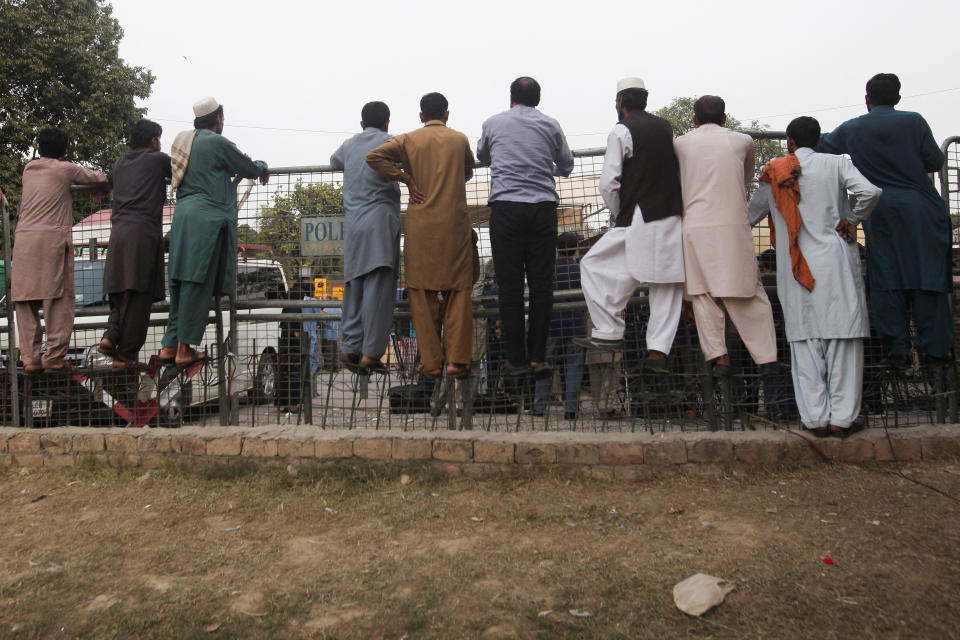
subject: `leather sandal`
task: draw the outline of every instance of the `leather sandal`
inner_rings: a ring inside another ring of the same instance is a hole
[[[438,379],[442,374],[442,368],[430,370],[425,369],[424,365],[420,364],[415,371],[422,376],[429,379]]]
[[[469,366],[452,363],[448,363],[446,369],[446,376],[455,379],[462,379],[470,376],[470,370]]]
[[[158,362],[163,365],[168,365],[173,364],[175,360],[176,352],[176,347],[162,348],[157,357]]]
[[[174,364],[178,367],[186,367],[201,362],[209,361],[209,356],[206,351],[202,352],[197,352],[195,349],[191,348],[189,352],[190,356],[189,360],[180,360],[174,359]]]
[[[105,337],[101,339],[97,350],[102,354],[107,356],[115,360],[120,357],[117,347],[112,341]]]

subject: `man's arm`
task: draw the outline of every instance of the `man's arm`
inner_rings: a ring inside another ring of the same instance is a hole
[[[330,165],[333,170],[337,170],[342,171],[344,168],[344,145],[342,144],[334,153],[330,158]]]
[[[566,177],[569,176],[574,167],[574,159],[569,147],[565,135],[557,123],[555,138],[555,155],[554,159],[555,165],[554,176]]]
[[[72,164],[73,170],[71,176],[72,184],[83,185],[95,184],[108,186],[109,182],[108,176],[102,172],[88,169],[76,164]]]
[[[755,163],[755,145],[752,138],[744,133],[747,139],[745,143],[744,176],[744,182],[745,186],[750,185],[754,179]]]
[[[477,147],[477,158],[481,163],[488,164],[491,162],[490,150],[489,131],[487,122],[484,122],[480,139],[478,140]]]
[[[748,218],[750,226],[754,226],[767,216],[770,212],[771,207],[770,204],[772,197],[772,189],[770,184],[766,182],[760,182],[759,187],[754,193],[748,205]]]
[[[918,115],[920,131],[921,145],[920,151],[925,170],[928,172],[939,172],[943,166],[945,159],[943,154],[933,137],[932,132],[928,124],[923,117]]]
[[[846,218],[850,223],[857,224],[870,217],[883,191],[874,185],[865,178],[847,158],[841,158],[840,171],[841,184],[849,195],[851,208],[850,215]]]
[[[843,124],[836,129],[822,136],[819,143],[814,150],[821,153],[828,153],[841,155],[847,153]]]
[[[235,144],[227,138],[220,136],[220,149],[226,159],[227,165],[231,173],[236,176],[242,178],[261,178],[261,182],[265,183],[264,178],[268,176],[268,168],[266,163],[262,161],[254,161],[248,156],[239,150]]]
[[[598,183],[598,188],[604,202],[614,217],[620,216],[620,197],[621,177],[623,166],[623,160],[631,155],[625,135],[629,137],[629,131],[623,125],[616,125],[608,136],[602,171]]]
[[[403,147],[406,136],[401,135],[392,139],[370,151],[366,157],[366,162],[371,168],[389,179],[408,184],[413,180],[412,176],[396,165],[404,162],[405,156]]]
[[[465,182],[469,181],[473,175],[473,167],[475,163],[475,160],[470,148],[469,144],[466,140],[464,145],[465,149]]]

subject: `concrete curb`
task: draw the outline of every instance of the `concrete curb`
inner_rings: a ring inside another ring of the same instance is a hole
[[[312,426],[279,426],[247,427],[186,427],[176,430],[66,427],[46,429],[19,429],[0,427],[0,466],[31,467],[69,467],[88,455],[105,462],[152,468],[174,461],[212,464],[235,460],[266,464],[293,464],[310,461],[332,461],[353,458],[386,461],[428,461],[440,471],[452,475],[490,475],[511,468],[533,466],[584,470],[599,478],[636,478],[645,469],[686,468],[734,463],[749,465],[780,464],[821,464],[820,456],[804,441],[783,431],[630,433],[437,431],[321,430]],[[897,459],[906,462],[960,456],[960,425],[936,425],[889,431]],[[845,440],[827,439],[815,441],[831,460],[848,463],[885,462],[894,459],[883,429],[869,429]]]

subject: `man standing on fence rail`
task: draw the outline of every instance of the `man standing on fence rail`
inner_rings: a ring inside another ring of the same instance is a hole
[[[71,185],[96,184],[107,186],[107,175],[63,160],[67,153],[68,137],[63,130],[48,128],[40,131],[38,137],[39,157],[27,163],[23,173],[21,202],[12,255],[12,270],[11,298],[15,306],[22,360],[27,372],[68,370],[69,366],[65,359],[73,326],[75,306],[74,277],[74,251],[71,234],[73,221]],[[45,325],[46,344],[41,360],[41,347]],[[44,313],[44,326],[40,325],[39,312],[42,306]]]
[[[471,178],[474,159],[466,136],[445,126],[449,116],[447,100],[441,93],[428,93],[422,97],[420,105],[423,128],[394,138],[369,153],[366,160],[372,168],[389,178],[407,184],[411,196],[405,223],[405,280],[424,373],[427,377],[439,377],[443,372],[443,363],[447,362],[446,375],[457,378],[469,375],[473,336],[471,291],[474,273],[471,225],[466,203],[465,182]],[[437,323],[442,320],[442,342],[437,330]]]
[[[344,260],[344,287],[342,329],[343,344],[341,359],[348,368],[377,369],[383,366],[380,361],[387,347],[391,328],[399,260],[400,218],[400,190],[396,181],[388,179],[368,166],[366,162],[367,153],[393,138],[387,133],[391,111],[385,103],[377,101],[364,104],[361,113],[361,132],[343,143],[330,158],[331,169],[343,171],[343,192],[346,221]]]
[[[252,160],[221,134],[224,126],[223,107],[211,96],[194,105],[194,130],[178,133],[171,151],[173,170],[172,186],[176,189],[177,201],[170,236],[169,272],[170,284],[170,310],[167,330],[162,341],[161,360],[183,366],[206,359],[207,353],[199,353],[190,346],[201,343],[208,318],[212,296],[228,295],[233,291],[236,274],[237,234],[236,183],[232,178],[259,178],[262,184],[267,184],[269,176],[266,163]]]
[[[131,151],[116,161],[110,178],[114,193],[114,204],[111,216],[111,232],[104,273],[103,292],[108,294],[111,309],[107,328],[100,342],[99,350],[114,359],[114,368],[136,365],[147,335],[152,301],[164,301],[164,252],[162,226],[163,209],[166,198],[166,185],[171,176],[171,158],[160,151],[162,130],[160,125],[149,120],[142,120],[134,125],[130,138]]]
[[[768,162],[760,176],[760,187],[749,203],[750,221],[754,225],[772,212],[777,240],[777,289],[784,314],[785,334],[790,346],[794,393],[803,425],[819,436],[848,435],[860,411],[863,385],[863,338],[869,336],[869,321],[854,225],[869,217],[881,194],[845,157],[813,152],[820,138],[820,124],[811,117],[799,117],[787,125],[787,156]],[[848,193],[852,194],[853,204],[848,201]]]
[[[678,138],[674,144],[680,168],[681,188],[684,207],[683,238],[683,256],[686,279],[685,292],[691,301],[702,351],[714,376],[725,377],[733,373],[725,341],[725,314],[716,299],[721,299],[751,356],[760,367],[761,376],[778,372],[776,336],[771,306],[760,279],[752,234],[748,223],[745,186],[753,177],[755,158],[754,144],[751,136],[725,128],[725,103],[719,96],[704,95],[694,103],[694,130]]]
[[[867,266],[874,326],[884,342],[889,365],[899,370],[909,366],[911,348],[909,308],[913,305],[920,350],[932,363],[944,363],[950,356],[953,340],[953,321],[949,298],[951,287],[951,227],[947,203],[939,195],[927,174],[941,169],[944,158],[924,118],[917,113],[898,111],[893,107],[900,102],[900,81],[895,74],[881,73],[867,81],[865,98],[868,113],[848,121],[823,137],[817,150],[827,153],[848,154],[855,165],[870,182],[884,190],[874,213],[864,224]]]
[[[641,78],[625,78],[618,83],[616,101],[619,122],[609,134],[599,188],[607,207],[616,217],[616,225],[594,245],[581,261],[583,289],[594,328],[590,338],[574,341],[586,347],[613,350],[622,350],[625,324],[621,314],[639,284],[648,283],[650,315],[646,335],[648,355],[643,367],[650,372],[668,373],[665,361],[677,332],[682,306],[684,274],[681,219],[683,211],[678,163],[673,144],[673,131],[669,122],[645,111],[648,93]]]
[[[499,289],[499,305],[507,349],[506,375],[522,375],[531,369],[537,378],[550,376],[552,368],[546,360],[546,347],[550,323],[553,294],[551,285],[556,247],[558,198],[554,176],[568,177],[574,166],[574,160],[559,122],[536,110],[540,100],[540,85],[531,77],[519,77],[510,85],[510,109],[491,117],[484,122],[477,146],[477,159],[490,165],[491,182],[488,200],[491,208],[490,229],[491,250]],[[525,275],[530,294],[529,326],[525,328],[524,290]]]

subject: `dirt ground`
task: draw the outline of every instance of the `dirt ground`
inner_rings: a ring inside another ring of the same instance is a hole
[[[524,472],[494,480],[444,479],[426,467],[347,462],[285,469],[234,465],[158,470],[117,469],[86,461],[74,469],[25,473],[13,468],[0,475],[0,637],[13,638],[959,638],[960,629],[960,505],[891,473],[891,466],[843,466],[661,473],[641,482],[609,483],[572,479],[553,472]],[[697,619],[683,614],[672,603],[672,585],[698,571],[727,579],[737,586],[723,604]],[[960,461],[909,465],[908,475],[960,496]]]

